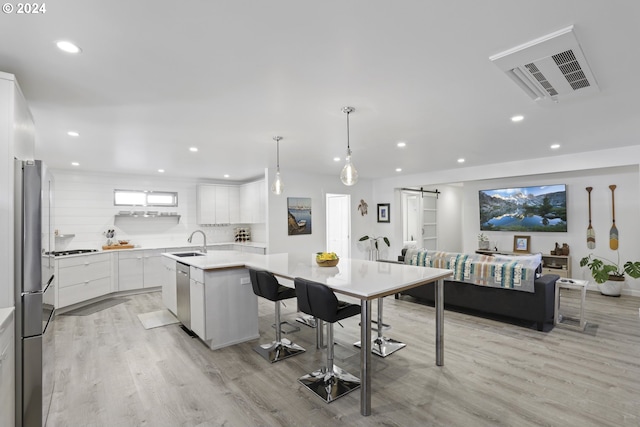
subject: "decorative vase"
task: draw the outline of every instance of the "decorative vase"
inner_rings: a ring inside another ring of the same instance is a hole
[[[490,242],[488,241],[480,241],[482,240],[478,241],[479,249],[486,250],[488,250]]]
[[[624,276],[609,276],[609,280],[601,284],[598,284],[598,287],[602,295],[619,297],[620,296],[625,283],[625,279]]]

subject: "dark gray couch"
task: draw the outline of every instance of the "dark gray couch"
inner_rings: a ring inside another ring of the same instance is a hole
[[[534,284],[535,292],[526,292],[517,290],[482,286],[462,282],[445,280],[444,287],[444,302],[446,307],[457,307],[536,323],[536,328],[540,331],[550,331],[553,327],[555,300],[555,283],[560,277],[554,274],[549,274],[536,279]],[[432,283],[407,290],[401,293],[420,299],[431,302],[435,301],[434,292],[434,284]]]

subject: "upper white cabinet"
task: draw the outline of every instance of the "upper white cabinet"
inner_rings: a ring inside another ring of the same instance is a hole
[[[225,224],[240,223],[240,189],[236,186],[221,185],[209,184],[202,184],[197,186],[197,222],[202,225]]]
[[[251,182],[240,186],[240,223],[266,223],[266,193],[265,180],[258,180],[260,181]]]

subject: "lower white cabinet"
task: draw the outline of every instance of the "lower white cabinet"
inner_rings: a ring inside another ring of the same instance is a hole
[[[111,269],[111,255],[107,253],[95,254],[62,258],[56,259],[57,295],[57,302],[56,306],[59,308],[64,307],[101,296],[112,292]]]
[[[162,258],[166,258],[161,255],[166,251],[163,249],[157,249],[153,250],[143,250],[143,287],[145,288],[162,286],[166,276]]]
[[[14,327],[14,308],[0,309],[0,426],[13,426],[15,423],[15,350]]]
[[[162,260],[164,279],[162,283],[162,300],[165,307],[175,315],[177,315],[177,290],[176,267],[176,261],[167,257],[162,257]]]
[[[123,251],[118,253],[118,291],[125,291],[143,288],[143,277],[144,273],[143,260],[143,251]]]
[[[204,271],[198,268],[190,267],[190,278],[191,330],[213,350],[242,342],[259,338],[258,325],[258,311],[257,298],[252,289],[247,269],[209,270]]]

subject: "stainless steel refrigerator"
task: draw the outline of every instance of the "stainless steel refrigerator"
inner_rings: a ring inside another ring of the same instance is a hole
[[[15,271],[16,379],[16,426],[28,427],[45,425],[52,397],[54,384],[54,349],[53,327],[55,294],[54,265],[53,256],[49,254],[53,249],[54,242],[53,231],[52,208],[53,180],[42,162],[37,160],[24,161],[15,160]]]

